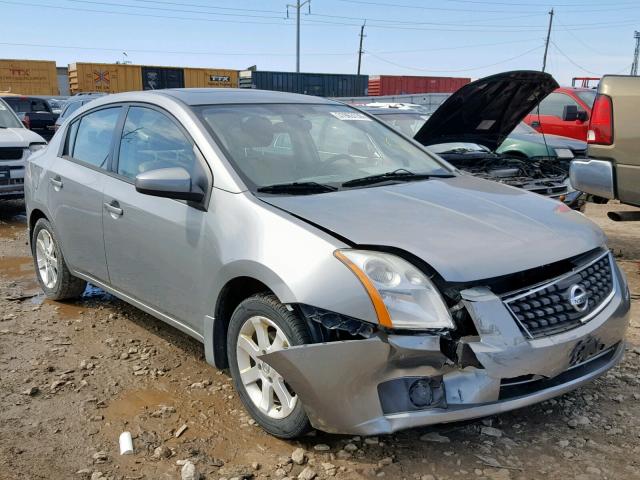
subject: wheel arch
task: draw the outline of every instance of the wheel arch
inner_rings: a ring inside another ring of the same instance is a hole
[[[234,311],[241,302],[255,294],[264,292],[274,294],[280,301],[282,293],[281,289],[270,287],[269,282],[252,275],[239,275],[227,281],[221,289],[217,296],[212,316],[207,316],[205,320],[205,329],[204,336],[206,361],[220,369],[228,367],[227,344],[227,334],[229,322]],[[277,294],[279,289],[281,295]]]
[[[44,218],[45,220],[49,220],[46,214],[41,210],[35,207],[30,213],[28,221],[28,230],[29,236],[28,238],[30,245],[35,225],[39,219]]]

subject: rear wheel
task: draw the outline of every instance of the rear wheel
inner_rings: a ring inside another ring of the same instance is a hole
[[[277,351],[290,346],[309,343],[310,337],[306,324],[277,300],[276,296],[265,294],[257,294],[241,302],[234,312],[230,321],[227,342],[230,369],[236,389],[246,409],[261,427],[271,434],[281,438],[293,438],[301,435],[310,429],[309,421],[298,396],[277,371],[258,358],[262,354]]]
[[[49,222],[42,217],[36,222],[31,241],[32,253],[37,276],[40,285],[47,297],[54,300],[62,300],[76,298],[82,294],[86,286],[86,282],[72,275],[67,266],[61,251],[55,234]]]

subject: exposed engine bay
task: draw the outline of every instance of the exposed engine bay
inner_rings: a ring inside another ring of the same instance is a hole
[[[460,170],[475,176],[546,195],[561,195],[568,190],[566,182],[569,171],[569,160],[554,158],[525,159],[512,156],[502,155],[486,151],[461,151],[440,152],[439,155]]]

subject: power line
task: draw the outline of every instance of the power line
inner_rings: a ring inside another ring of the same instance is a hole
[[[153,9],[151,10],[181,13],[193,13],[209,15],[233,17],[251,18],[282,19],[282,15],[276,16],[272,15],[268,16],[264,15],[255,15],[243,13],[232,13],[210,12],[205,12],[196,10],[178,9],[159,7],[147,7],[121,3],[105,2],[93,0],[66,0],[69,2],[95,5],[113,7],[134,8],[146,10]],[[121,12],[125,14],[130,12]]]
[[[463,13],[505,13],[505,9],[497,10],[489,10],[484,8],[481,10],[458,9],[441,7],[430,7],[395,3],[383,2],[379,2],[367,0],[338,0],[336,1],[347,3],[376,6],[400,8],[439,11],[447,11]],[[604,8],[594,9],[589,9],[579,8],[577,11],[581,13],[594,12],[610,12],[611,8],[608,6]],[[635,5],[617,7],[616,10],[627,10],[640,8],[640,5],[634,4]],[[540,10],[517,10],[516,13],[540,13]],[[511,5],[510,3],[506,5]],[[560,7],[564,9],[565,7]]]
[[[584,72],[599,76],[601,76],[601,73],[592,71],[585,68],[573,60],[560,49],[555,42],[552,41],[550,42],[561,55],[572,64]]]
[[[189,51],[180,51],[145,49],[117,48],[95,47],[90,47],[29,43],[0,42],[0,45],[43,48],[49,48],[98,51],[110,51],[121,52],[124,50],[131,53],[154,53],[187,55],[203,55],[234,56],[284,56],[288,57],[295,56],[295,53],[269,52],[246,53],[236,52]],[[310,56],[352,56],[353,52],[329,52],[325,53],[315,52],[304,53]]]
[[[456,3],[478,4],[487,5],[497,5],[510,6],[530,6],[532,2],[512,2],[480,0],[448,0],[449,2]],[[563,4],[558,4],[554,4],[554,8],[561,7],[570,7],[575,8],[590,7],[594,4],[577,4],[573,3]],[[631,2],[626,2],[606,3],[610,7],[633,5],[638,6],[636,0]]]
[[[367,55],[370,55],[379,60],[401,68],[423,72],[440,73],[456,73],[465,72],[484,69],[506,63],[525,56],[533,52],[542,48],[542,46],[540,45],[515,56],[505,59],[501,61],[485,65],[469,68],[461,69],[443,70],[425,69],[403,65],[391,61],[370,52],[366,52]]]
[[[80,7],[68,7],[56,5],[51,5],[4,0],[0,0],[0,4],[4,4],[22,6],[28,6],[33,7],[55,9],[76,12],[80,11],[85,12],[141,17],[165,19],[176,20],[201,21],[207,22],[220,23],[252,24],[256,25],[291,25],[283,22],[267,22],[249,21],[222,19],[217,19],[194,17],[186,17],[162,15],[158,15],[146,13],[122,12],[84,8]]]
[[[183,3],[173,2],[158,0],[130,0],[133,1],[143,3],[170,5],[182,7],[195,7],[205,9],[227,10],[238,11],[243,11],[265,13],[281,13],[281,10],[248,9],[246,8],[228,7],[224,7],[207,5],[187,3]]]
[[[50,44],[15,42],[0,42],[0,45],[9,46],[41,48],[49,48],[78,50],[120,52],[124,50],[131,53],[155,53],[185,55],[197,55],[240,56],[277,56],[288,57],[295,56],[295,53],[272,52],[255,52],[251,53],[241,52],[228,52],[177,50],[153,49],[136,49],[125,47],[110,48],[104,47],[93,47],[69,45]],[[499,42],[479,44],[442,47],[425,49],[382,51],[367,51],[366,53],[372,53],[380,55],[445,51],[450,50],[468,50],[473,48],[477,48],[527,42],[537,41],[539,39],[531,38],[533,39],[516,40],[505,42]],[[305,56],[352,56],[353,52],[305,52]]]

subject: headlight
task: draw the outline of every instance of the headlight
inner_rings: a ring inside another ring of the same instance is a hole
[[[48,145],[45,143],[32,143],[29,145],[29,149],[32,153],[45,148]]]
[[[381,252],[345,249],[335,251],[335,256],[340,260],[358,277],[371,299],[380,324],[389,328],[419,330],[447,328],[451,329],[455,327],[449,311],[438,290],[424,274],[410,263],[394,255]]]

